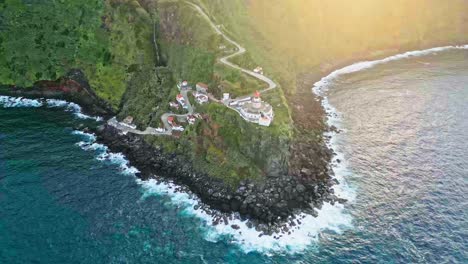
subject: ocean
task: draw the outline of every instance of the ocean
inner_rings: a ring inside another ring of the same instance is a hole
[[[60,101],[21,100],[0,96],[0,263],[468,263],[468,206],[467,202],[468,178],[468,50],[443,48],[401,55],[377,62],[363,62],[334,72],[315,85],[314,91],[326,99],[322,102],[330,115],[329,123],[342,131],[331,135],[330,145],[337,153],[333,166],[340,184],[334,188],[337,194],[349,200],[345,205],[324,205],[317,218],[306,216],[304,223],[290,235],[277,240],[270,237],[258,237],[258,233],[238,220],[239,231],[223,225],[211,226],[210,217],[192,207],[199,202],[192,194],[175,193],[175,184],[139,181],[134,175],[138,168],[133,168],[121,154],[109,152],[106,146],[96,143],[94,136],[73,129],[80,124],[94,125],[101,120],[81,114],[79,106]]]

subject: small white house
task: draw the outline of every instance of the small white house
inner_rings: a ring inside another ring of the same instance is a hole
[[[137,126],[133,124],[133,120],[134,120],[132,116],[128,116],[121,122],[120,123],[120,124],[131,129],[136,129],[137,127]]]
[[[130,124],[132,124],[134,119],[132,116],[127,116],[123,121],[123,123]]]
[[[169,104],[171,108],[175,108],[178,109],[179,108],[179,104],[175,102],[170,102]]]
[[[184,131],[184,128],[183,127],[179,125],[180,126],[173,126],[172,129],[176,131]]]
[[[228,93],[223,93],[223,100],[229,100],[230,98],[230,94]]]
[[[263,68],[259,66],[257,67],[253,70],[253,71],[258,74],[262,74],[263,76]]]
[[[196,117],[192,115],[189,115],[187,118],[188,123],[191,125],[195,124],[196,120]]]
[[[198,92],[194,94],[195,98],[199,104],[203,104],[208,102],[209,100],[209,99],[207,95],[203,93],[198,93]]]

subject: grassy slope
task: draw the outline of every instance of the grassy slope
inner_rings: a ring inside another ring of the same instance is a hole
[[[286,92],[294,93],[296,89],[294,83],[297,74],[320,67],[325,71],[350,59],[362,57],[378,57],[384,54],[395,53],[401,50],[422,48],[448,44],[468,42],[468,5],[462,0],[441,1],[435,0],[416,0],[412,1],[398,0],[358,0],[354,1],[340,0],[333,1],[305,0],[284,1],[280,0],[192,0],[202,3],[210,13],[228,28],[234,36],[242,41],[251,51],[250,55],[257,61],[263,64],[267,70],[278,74]]]

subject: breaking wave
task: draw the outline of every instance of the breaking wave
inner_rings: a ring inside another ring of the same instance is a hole
[[[339,132],[332,131],[324,133],[324,137],[328,139],[327,144],[329,148],[333,149],[336,155],[332,158],[332,166],[335,177],[340,183],[333,187],[338,197],[344,198],[351,202],[355,199],[356,194],[354,189],[348,183],[350,176],[356,177],[349,168],[346,158],[340,150],[340,134],[346,133],[346,129],[342,127],[341,120],[341,114],[330,104],[326,94],[331,84],[338,78],[343,75],[352,73],[368,69],[378,65],[407,58],[423,56],[435,53],[449,50],[468,49],[468,45],[452,46],[439,47],[423,50],[411,51],[391,56],[378,60],[358,62],[334,71],[314,84],[312,91],[322,98],[321,103],[327,114],[327,123],[330,127],[333,126],[337,128]],[[319,217],[311,220],[321,222],[320,219],[323,218],[327,219],[336,217],[339,227],[347,227],[352,226],[352,221],[351,217],[346,211],[342,205],[334,205],[336,206],[325,205],[323,210],[319,212]],[[330,229],[340,231],[333,228],[333,223],[327,223],[330,225],[323,225],[322,229]]]
[[[245,252],[257,251],[267,254],[271,252],[283,251],[287,253],[299,252],[306,249],[312,243],[318,240],[319,236],[321,230],[326,229],[340,233],[346,227],[351,226],[351,217],[341,213],[345,206],[337,203],[333,206],[327,203],[319,210],[316,218],[311,215],[302,214],[295,217],[301,222],[299,224],[296,219],[296,226],[288,228],[291,234],[275,234],[271,236],[264,235],[260,236],[261,232],[247,226],[247,221],[241,221],[238,214],[227,215],[228,223],[221,221],[218,225],[213,225],[213,216],[204,211],[200,206],[201,202],[197,197],[188,191],[180,191],[182,187],[170,181],[158,181],[154,179],[146,181],[137,178],[135,174],[139,172],[136,168],[129,165],[129,162],[122,153],[113,153],[109,151],[108,147],[102,144],[96,143],[96,135],[79,131],[74,131],[73,134],[80,136],[83,140],[76,144],[86,151],[95,151],[97,155],[96,159],[104,162],[108,161],[119,166],[121,172],[128,175],[133,175],[138,184],[140,184],[144,190],[143,199],[152,195],[166,195],[171,198],[171,203],[179,208],[183,208],[183,214],[190,216],[195,216],[203,222],[202,228],[204,232],[204,238],[209,241],[215,242],[225,240],[237,245]]]
[[[71,112],[77,117],[81,119],[93,119],[97,121],[102,121],[102,117],[95,117],[86,115],[82,113],[82,109],[79,105],[72,102],[68,102],[64,100],[52,99],[45,99],[41,98],[37,99],[30,99],[22,97],[0,96],[0,106],[7,108],[22,108],[20,107],[29,108],[36,108],[40,107],[55,108],[63,108],[66,112]]]
[[[227,215],[228,223],[222,222],[216,225],[212,225],[213,217],[201,209],[194,209],[201,203],[196,197],[185,192],[176,192],[178,186],[172,183],[159,183],[155,180],[143,181],[137,180],[147,191],[145,195],[150,195],[154,194],[159,195],[165,194],[170,196],[172,203],[184,208],[184,213],[195,216],[202,220],[205,239],[214,242],[227,239],[231,243],[236,244],[246,253],[254,251],[261,252],[267,254],[275,252],[296,253],[305,250],[311,244],[319,239],[321,230],[326,229],[339,233],[346,227],[351,226],[351,217],[340,212],[345,208],[341,204],[333,206],[327,202],[318,212],[318,218],[311,215],[301,214],[295,217],[301,222],[295,221],[297,225],[289,227],[290,234],[274,234],[270,236],[264,235],[260,236],[261,232],[247,226],[247,221],[240,220],[237,214]]]
[[[317,94],[323,96],[325,91],[327,90],[329,84],[333,82],[336,78],[342,75],[360,71],[371,68],[377,65],[387,63],[393,61],[414,57],[418,57],[444,51],[451,50],[455,50],[468,49],[468,45],[461,45],[459,46],[450,46],[438,47],[422,50],[411,51],[387,57],[383,59],[370,61],[364,61],[355,63],[340,69],[334,71],[328,75],[324,77],[319,81],[314,84],[313,91]]]
[[[72,134],[81,136],[83,140],[75,144],[85,151],[95,151],[97,154],[96,159],[100,161],[107,161],[111,163],[119,166],[121,172],[125,174],[134,175],[140,171],[134,167],[129,165],[129,162],[122,153],[114,153],[109,151],[108,147],[102,144],[96,142],[96,138],[95,134],[82,132],[82,131],[77,130],[72,132]]]

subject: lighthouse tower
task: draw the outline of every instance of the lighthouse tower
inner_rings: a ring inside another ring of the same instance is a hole
[[[260,96],[260,94],[257,90],[254,94],[254,96],[252,100],[252,107],[257,109],[262,107],[262,102]]]

